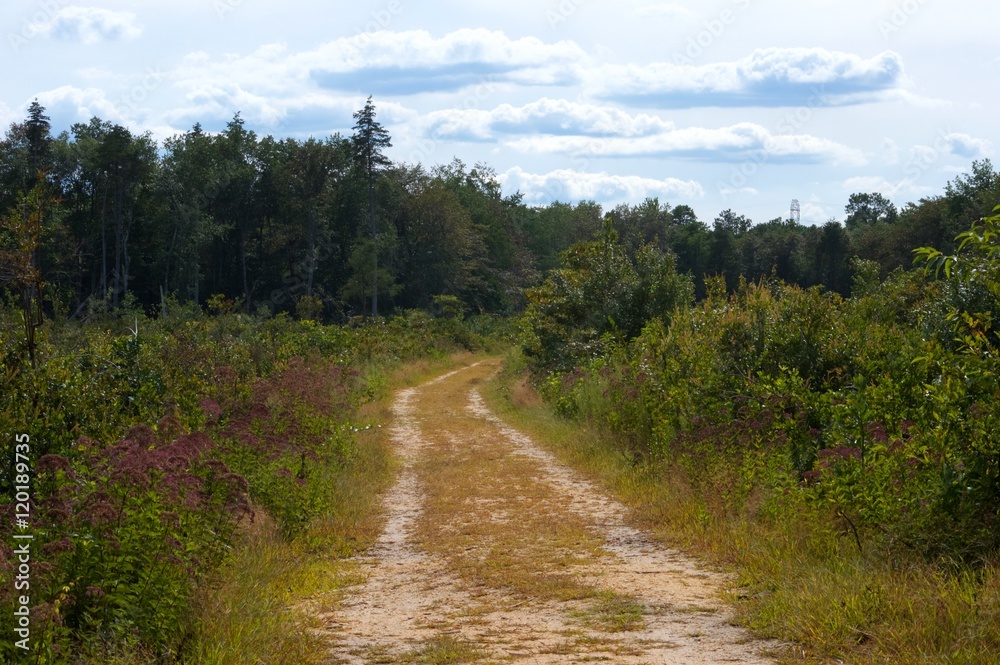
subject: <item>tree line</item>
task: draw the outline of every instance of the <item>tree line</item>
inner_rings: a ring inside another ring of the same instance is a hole
[[[158,144],[150,135],[96,118],[55,135],[43,106],[32,102],[25,121],[12,124],[0,141],[0,251],[6,267],[1,273],[9,295],[38,301],[53,315],[82,317],[131,305],[153,310],[178,302],[267,314],[285,311],[329,321],[408,308],[504,313],[522,309],[525,288],[537,285],[570,246],[600,237],[609,225],[631,258],[646,246],[674,255],[679,272],[692,274],[697,294],[703,297],[707,276],[722,275],[733,290],[742,276],[751,281],[770,275],[800,286],[820,285],[846,295],[854,278],[854,256],[877,262],[883,274],[910,264],[912,248],[931,245],[948,251],[955,235],[1000,202],[1000,181],[989,161],[975,162],[971,172],[949,183],[943,196],[922,199],[899,210],[880,194],[853,194],[845,209],[846,219],[814,227],[779,218],[758,224],[731,210],[722,211],[709,226],[686,205],[671,206],[654,198],[606,211],[592,201],[528,207],[520,193],[504,193],[491,166],[458,161],[432,167],[393,162],[382,153],[392,143],[370,99],[356,114],[353,135],[301,140],[257,135],[237,113],[220,133],[207,133],[199,124]]]

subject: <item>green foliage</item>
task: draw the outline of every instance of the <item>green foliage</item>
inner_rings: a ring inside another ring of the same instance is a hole
[[[855,229],[864,225],[873,225],[879,223],[893,224],[897,220],[898,212],[894,204],[880,193],[854,193],[850,197],[844,212],[847,214],[846,225],[848,229]]]
[[[8,308],[0,308],[0,435],[8,442],[17,434],[31,435],[33,480],[32,642],[41,663],[73,662],[73,654],[83,649],[99,661],[127,651],[157,653],[161,663],[182,659],[195,629],[190,604],[197,590],[238,543],[239,533],[255,513],[267,512],[287,539],[294,538],[331,510],[331,502],[356,451],[353,434],[363,428],[356,409],[384,391],[384,370],[396,363],[484,345],[484,338],[457,319],[436,319],[426,315],[385,320],[354,327],[325,327],[308,320],[294,321],[283,315],[264,320],[234,313],[210,317],[168,304],[169,314],[154,321],[134,314],[129,320],[107,319],[108,327],[65,325],[42,336],[36,368],[18,354],[17,321]],[[13,519],[5,519],[0,527],[0,578],[9,579],[15,561],[10,547]],[[11,515],[14,481],[10,465],[0,466],[0,514]],[[1,585],[0,628],[10,634],[14,600],[12,585]],[[0,661],[13,658],[12,641],[0,642]]]
[[[535,370],[567,370],[602,355],[615,345],[636,337],[648,320],[659,317],[668,320],[676,308],[687,304],[693,298],[693,289],[689,279],[676,273],[673,257],[647,245],[641,246],[632,258],[618,241],[616,232],[607,226],[601,240],[575,245],[563,255],[564,267],[552,272],[544,284],[528,293],[529,306],[524,318],[527,338],[525,349]]]
[[[304,295],[296,299],[296,315],[301,320],[317,321],[321,319],[324,306],[323,300],[317,296],[313,295]]]
[[[754,282],[772,275],[801,287],[820,285],[847,297],[852,277],[849,260],[855,255],[878,263],[880,278],[909,263],[912,247],[929,244],[951,253],[953,236],[1000,203],[1000,182],[989,161],[974,162],[971,171],[948,184],[945,196],[918,201],[899,211],[879,193],[853,195],[845,211],[847,226],[834,219],[821,226],[792,224],[780,219],[758,224],[732,210],[721,211],[710,229],[687,204],[672,205],[654,198],[604,211],[593,200],[528,208],[519,193],[504,195],[495,170],[482,163],[470,168],[457,159],[443,165],[393,164],[383,153],[392,143],[370,98],[356,114],[353,135],[301,140],[257,135],[237,113],[220,133],[208,134],[199,124],[160,143],[97,117],[54,135],[43,107],[36,104],[0,138],[0,211],[9,211],[30,191],[40,170],[55,201],[42,221],[33,263],[46,287],[45,312],[92,319],[119,313],[130,293],[140,311],[162,310],[172,300],[185,305],[233,306],[249,313],[280,312],[317,318],[316,306],[299,313],[301,298],[320,298],[325,321],[344,321],[382,301],[382,314],[415,307],[431,309],[434,295],[460,297],[465,311],[511,314],[525,307],[524,289],[537,286],[567,248],[600,235],[602,221],[611,225],[632,262],[644,244],[673,255],[677,272],[690,275],[698,297],[704,297],[707,279],[722,274],[733,292],[741,275]],[[224,300],[208,302],[208,294],[219,294]],[[4,296],[18,295],[14,288],[4,288]]]
[[[634,322],[615,308],[631,301],[629,265],[609,240],[580,247],[534,296],[524,323],[530,333],[524,350],[533,368],[553,371],[540,382],[541,392],[561,413],[589,419],[612,431],[635,459],[658,459],[681,475],[703,501],[704,518],[719,520],[747,512],[795,520],[806,507],[816,533],[848,538],[860,552],[879,547],[899,556],[915,555],[937,563],[973,565],[994,559],[1000,547],[1000,473],[998,341],[991,322],[1000,302],[999,215],[982,220],[958,238],[956,255],[946,256],[934,249],[918,250],[918,258],[947,277],[945,283],[930,282],[924,274],[896,272],[880,283],[874,263],[856,260],[855,296],[848,300],[819,289],[803,289],[775,280],[741,284],[730,297],[709,283],[709,297],[693,307],[679,307],[670,318],[657,318],[641,307],[649,323],[632,340],[621,328],[634,332]]]

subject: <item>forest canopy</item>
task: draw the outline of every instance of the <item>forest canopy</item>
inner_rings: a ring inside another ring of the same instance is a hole
[[[412,308],[433,309],[442,297],[468,312],[510,313],[524,308],[524,289],[538,285],[546,272],[559,264],[561,254],[577,243],[598,240],[609,226],[633,263],[641,246],[674,255],[678,273],[690,275],[697,297],[704,297],[706,277],[722,275],[731,291],[743,276],[752,282],[770,274],[796,286],[821,286],[847,296],[855,276],[854,257],[876,262],[881,275],[912,264],[912,249],[929,245],[950,252],[956,235],[1000,203],[1000,182],[989,160],[973,163],[971,172],[948,183],[944,194],[897,208],[880,193],[853,193],[845,207],[845,219],[811,227],[781,217],[756,223],[735,211],[723,210],[710,224],[697,218],[692,208],[651,199],[605,211],[593,201],[558,202],[536,207],[525,205],[519,192],[503,193],[495,171],[483,163],[471,167],[458,160],[435,166],[391,162],[382,151],[392,143],[371,99],[358,113],[354,135],[301,140],[257,135],[237,113],[221,133],[207,133],[199,124],[158,144],[151,136],[96,118],[55,134],[43,107],[34,101],[24,121],[12,124],[0,141],[0,249],[10,267],[29,252],[39,298],[48,313],[79,318],[133,304],[153,313],[175,301],[269,314],[285,311],[333,322],[372,312],[373,294],[381,302],[379,314]],[[1,276],[12,295],[23,285],[15,274]],[[28,199],[33,201],[38,230],[29,225]]]

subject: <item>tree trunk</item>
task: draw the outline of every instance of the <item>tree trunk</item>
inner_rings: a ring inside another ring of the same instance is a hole
[[[369,212],[371,229],[373,253],[373,281],[372,304],[372,313],[373,317],[378,317],[378,258],[377,231],[374,188],[374,176],[370,172],[369,177]]]
[[[242,230],[240,233],[240,257],[243,288],[245,306],[249,308],[249,291],[247,271],[246,248],[246,238],[245,234]]]
[[[107,240],[106,233],[107,193],[106,182],[105,184],[102,201],[101,216],[101,232],[102,254],[101,285],[101,298],[102,302],[106,302],[107,296]]]
[[[115,186],[114,207],[115,229],[115,250],[113,281],[113,290],[112,297],[113,309],[117,310],[119,305],[119,298],[121,271],[121,251],[122,219],[120,182],[116,182]]]

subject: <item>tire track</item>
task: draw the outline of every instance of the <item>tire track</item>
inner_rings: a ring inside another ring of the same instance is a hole
[[[718,593],[726,578],[665,547],[626,523],[626,508],[490,412],[476,386],[497,370],[497,361],[476,364],[396,394],[391,438],[403,465],[396,484],[384,497],[385,530],[370,553],[359,561],[368,579],[349,593],[327,619],[334,663],[437,662],[477,662],[564,663],[598,659],[618,663],[771,663],[762,653],[777,645],[753,640],[734,624]]]

